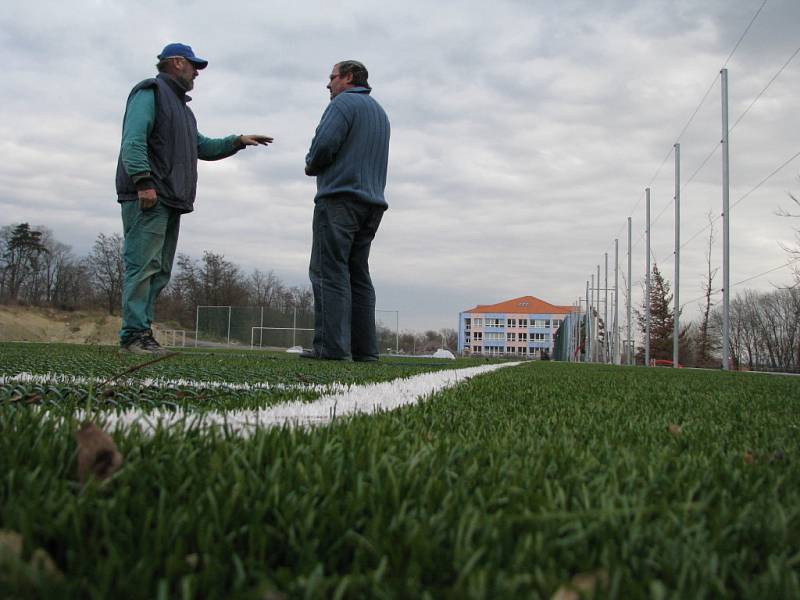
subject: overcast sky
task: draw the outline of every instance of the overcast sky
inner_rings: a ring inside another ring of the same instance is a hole
[[[588,279],[609,252],[609,281],[613,281],[614,237],[619,237],[620,268],[626,268],[627,216],[633,220],[634,302],[645,272],[644,189],[651,186],[653,255],[666,278],[673,281],[674,172],[673,143],[681,142],[682,220],[681,300],[688,302],[685,315],[696,316],[708,243],[707,216],[722,212],[720,67],[729,69],[730,121],[732,126],[798,48],[799,1],[768,0],[728,62],[728,57],[764,0],[513,1],[403,2],[148,1],[40,0],[8,3],[0,16],[0,51],[5,61],[0,96],[0,226],[25,222],[47,226],[79,256],[86,255],[98,233],[122,232],[113,183],[125,100],[132,85],[155,73],[156,56],[167,42],[185,42],[210,63],[196,81],[191,106],[205,136],[260,132],[276,137],[272,147],[249,149],[225,161],[200,164],[196,211],[183,218],[178,251],[199,258],[206,249],[223,255],[246,270],[273,270],[289,285],[306,285],[315,181],[303,175],[304,157],[328,98],[327,77],[334,62],[353,58],[367,64],[374,97],[385,107],[393,126],[386,197],[390,205],[372,249],[371,266],[380,308],[400,311],[400,329],[456,327],[459,310],[530,294],[555,304],[570,304],[583,294]],[[777,217],[777,210],[795,208],[788,194],[800,195],[800,158],[793,161],[755,190],[759,183],[800,150],[800,106],[796,97],[800,58],[794,58],[738,123],[731,136],[731,252],[731,283],[736,284],[787,262],[779,243],[793,244],[800,220]],[[792,281],[788,267],[734,287],[767,290]],[[721,268],[721,222],[717,220],[712,262]]]

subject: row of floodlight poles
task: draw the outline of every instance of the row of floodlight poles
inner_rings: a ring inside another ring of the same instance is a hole
[[[593,273],[586,283],[585,298],[579,298],[573,311],[576,317],[573,321],[571,352],[573,357],[577,356],[582,337],[585,351],[585,362],[594,362],[596,351],[594,347],[595,334],[594,321],[595,306],[599,317],[600,292],[604,291],[604,321],[606,333],[602,355],[598,354],[597,360],[608,363],[621,364],[623,354],[619,347],[619,284],[618,280],[619,250],[619,240],[615,237],[614,288],[610,290],[608,284],[608,253],[604,253],[605,263],[604,285],[600,288],[600,265],[597,265],[597,281]],[[729,155],[728,97],[728,71],[725,67],[720,71],[721,79],[722,122],[722,186],[723,258],[722,363],[722,368],[727,371],[730,367],[730,320],[729,316],[730,294],[730,250],[729,184],[730,180]],[[673,367],[679,367],[680,307],[680,143],[674,143],[675,174],[674,293],[673,322]],[[650,188],[645,188],[646,238],[645,308],[644,364],[650,366],[650,335],[651,317],[650,304],[651,282],[651,244]],[[628,250],[627,257],[627,309],[625,350],[626,364],[633,364],[632,310],[631,306],[632,290],[632,217],[627,217]],[[609,292],[612,291],[613,312],[612,328],[608,327],[608,312]],[[581,306],[585,301],[586,317],[582,335],[580,325]],[[609,341],[608,331],[614,332]]]

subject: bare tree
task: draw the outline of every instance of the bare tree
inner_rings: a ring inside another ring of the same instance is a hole
[[[790,262],[795,279],[795,285],[800,285],[800,228],[798,228],[795,233],[796,246],[793,247],[780,244],[783,249],[789,256]],[[777,215],[790,218],[800,218],[800,213],[793,213],[782,208],[778,208]],[[800,198],[790,192],[789,197],[800,208]]]
[[[250,297],[250,303],[256,306],[275,307],[284,287],[281,281],[272,270],[266,273],[257,269],[252,272],[247,282],[248,293]]]
[[[121,307],[122,290],[124,278],[123,237],[118,233],[108,235],[100,233],[94,243],[92,250],[85,261],[93,284],[104,300],[106,308],[111,315],[115,314],[115,310]]]
[[[710,228],[706,256],[706,263],[707,267],[703,284],[704,303],[702,309],[701,321],[698,329],[697,350],[695,361],[698,366],[705,367],[710,367],[714,363],[713,353],[719,349],[719,340],[713,333],[714,329],[710,327],[710,317],[714,304],[712,298],[714,276],[718,273],[718,267],[712,267],[712,252],[715,232],[713,215],[709,212],[707,216]]]

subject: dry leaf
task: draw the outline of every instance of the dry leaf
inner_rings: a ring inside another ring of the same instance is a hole
[[[20,557],[23,549],[23,539],[22,535],[14,531],[8,530],[0,530],[0,554],[9,554],[14,557]]]
[[[570,582],[561,586],[550,599],[553,600],[579,600],[583,597],[593,597],[598,589],[607,589],[609,581],[608,574],[605,569],[596,569],[598,570],[575,575]]]
[[[36,393],[31,392],[24,395],[20,395],[18,394],[13,396],[8,399],[8,403],[23,402],[21,403],[27,405],[34,404],[39,404],[42,400],[42,396]]]
[[[52,578],[62,579],[63,575],[50,555],[43,548],[37,548],[33,553],[31,557],[30,564],[34,569],[42,572]]]
[[[743,461],[744,459],[745,464],[754,464],[756,461],[756,456],[748,451],[744,452],[744,456]]]
[[[670,434],[677,437],[678,436],[682,433],[682,429],[681,426],[673,423],[671,423],[667,428]]]
[[[0,530],[0,564],[5,560],[19,561],[23,562],[22,554],[23,554],[24,541],[22,535],[14,531],[8,530]],[[63,575],[50,555],[43,548],[38,548],[31,554],[30,565],[33,569],[41,572],[47,576],[53,578],[62,578]]]
[[[23,400],[23,403],[27,405],[40,403],[43,399],[42,396],[36,393],[28,393]]]
[[[112,438],[93,423],[86,421],[75,434],[78,446],[78,470],[79,480],[83,483],[92,475],[101,480],[107,479],[120,468],[123,459]]]

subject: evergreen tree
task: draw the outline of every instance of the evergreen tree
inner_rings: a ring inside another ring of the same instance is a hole
[[[670,284],[664,278],[654,262],[652,270],[649,302],[650,308],[650,359],[673,360],[673,336],[674,326],[673,303],[673,295],[670,291]],[[646,312],[648,299],[644,298],[641,310],[636,310],[636,315],[639,328],[643,335],[646,336]],[[686,357],[689,349],[687,337],[688,327],[683,327],[679,335],[679,355]],[[644,358],[644,348],[640,348],[636,356]]]
[[[2,270],[3,296],[12,302],[20,300],[20,290],[27,281],[39,274],[39,259],[40,255],[47,252],[47,248],[43,245],[41,232],[32,230],[28,223],[21,223],[4,231],[4,246],[2,250]]]

